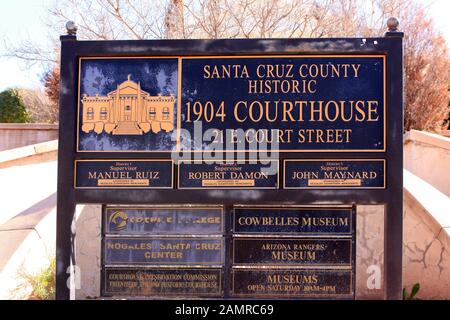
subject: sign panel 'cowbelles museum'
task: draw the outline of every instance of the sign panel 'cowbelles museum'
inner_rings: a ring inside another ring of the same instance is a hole
[[[62,36],[60,129],[58,171],[57,298],[116,297],[157,299],[164,298],[262,298],[398,299],[401,293],[402,213],[402,33],[390,29],[385,37],[366,39],[297,39],[122,41],[78,41],[73,34]],[[83,204],[76,217],[76,238],[73,220],[78,204]],[[80,283],[76,289],[65,284]],[[71,281],[83,273],[80,282]]]

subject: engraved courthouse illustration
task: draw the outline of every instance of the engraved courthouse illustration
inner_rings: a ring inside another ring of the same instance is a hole
[[[117,89],[110,92],[105,96],[101,96],[97,95],[93,96],[83,95],[82,100],[83,109],[81,130],[86,133],[93,131],[99,134],[104,131],[109,134],[118,135],[141,135],[149,132],[158,133],[162,130],[166,132],[171,132],[174,128],[173,122],[174,118],[174,114],[175,98],[172,94],[168,96],[157,95],[153,96],[141,89],[140,82],[135,82],[131,80],[131,75],[128,75],[128,79],[117,86]]]

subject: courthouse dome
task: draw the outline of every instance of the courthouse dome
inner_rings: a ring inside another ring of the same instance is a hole
[[[145,95],[149,96],[149,93],[142,91],[140,87],[140,83],[134,82],[136,81],[131,80],[131,74],[129,74],[126,81],[125,81],[118,85],[118,89],[121,94],[136,94],[139,90],[141,95]],[[117,90],[112,91],[108,93],[109,96],[114,95],[116,94]]]

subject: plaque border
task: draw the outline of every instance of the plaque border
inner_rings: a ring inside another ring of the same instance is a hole
[[[359,159],[351,158],[353,159],[343,159],[345,158],[337,159],[326,159],[328,158],[320,159],[315,158],[311,159],[283,159],[283,189],[290,190],[305,190],[309,189],[320,190],[328,190],[351,189],[386,189],[387,187],[386,178],[387,180],[386,173],[386,159],[382,158],[372,159],[367,158]],[[383,187],[355,187],[349,186],[339,187],[333,186],[335,187],[286,187],[286,162],[326,162],[329,161],[341,161],[356,162],[360,161],[371,162],[379,161],[383,162]]]
[[[188,163],[193,164],[198,163],[203,164],[205,161],[205,159],[201,160],[179,160],[177,163],[177,189],[182,190],[244,190],[251,189],[256,190],[254,189],[263,190],[280,190],[280,158],[272,160],[270,159],[262,159],[256,160],[257,162],[262,161],[271,161],[277,163],[277,187],[180,187],[180,163]],[[245,159],[243,164],[250,164],[251,160]],[[226,160],[222,160],[222,164],[226,162]],[[239,160],[233,160],[234,164]],[[217,162],[214,161],[211,165]]]
[[[236,297],[266,297],[283,298],[283,297],[287,299],[300,297],[301,298],[321,298],[325,299],[329,298],[338,297],[353,299],[355,295],[354,280],[354,269],[304,269],[298,268],[294,270],[325,272],[329,272],[330,273],[336,271],[345,272],[349,272],[350,276],[349,288],[351,292],[342,294],[322,294],[324,295],[316,294],[259,294],[255,293],[249,294],[235,293],[234,280],[236,270],[239,272],[240,270],[249,271],[270,271],[281,270],[292,271],[285,268],[272,269],[274,268],[260,269],[249,268],[245,269],[233,269],[231,271],[231,294]]]
[[[106,229],[107,223],[107,210],[110,209],[114,210],[115,209],[143,210],[150,209],[159,210],[163,209],[172,210],[194,210],[198,209],[205,210],[212,210],[210,209],[220,210],[221,222],[221,227],[220,233],[197,234],[194,235],[204,236],[221,235],[222,237],[225,232],[225,217],[224,210],[223,206],[210,206],[206,205],[205,207],[199,206],[186,207],[180,206],[149,205],[141,206],[113,205],[105,205],[102,211],[102,231],[103,229],[102,235],[107,236],[113,235],[117,237],[142,236],[184,236],[187,234],[181,234],[162,233],[159,230],[157,234],[145,233],[141,235],[133,234],[128,234],[108,233]]]
[[[194,59],[205,59],[260,58],[382,58],[383,62],[383,112],[384,116],[383,123],[383,149],[309,149],[305,150],[301,149],[271,150],[213,150],[217,152],[225,153],[230,152],[250,152],[254,153],[267,152],[292,153],[305,153],[321,152],[328,153],[351,152],[387,152],[387,104],[387,54],[333,54],[272,54],[264,55],[259,53],[254,55],[245,54],[241,55],[207,55],[201,56],[181,55],[163,56],[159,55],[151,56],[111,56],[107,57],[103,56],[82,56],[78,57],[77,95],[76,148],[76,153],[163,153],[180,152],[181,122],[182,78],[182,66],[183,60]],[[83,60],[112,60],[114,59],[178,59],[177,86],[177,102],[176,137],[175,149],[171,150],[79,150],[80,109],[81,65]],[[183,150],[183,152],[190,153],[207,152],[211,150],[190,150]]]
[[[288,235],[293,236],[294,234],[311,236],[318,236],[323,237],[323,235],[328,235],[331,237],[348,237],[354,235],[353,224],[354,216],[355,212],[351,206],[345,207],[334,207],[330,206],[326,207],[313,207],[293,206],[289,207],[271,206],[245,206],[243,207],[233,207],[232,221],[232,230],[233,236],[242,235],[273,235],[277,236]],[[307,232],[247,232],[242,232],[236,231],[236,209],[259,209],[266,210],[277,209],[281,210],[285,209],[298,210],[333,210],[350,211],[350,216],[349,225],[350,231],[345,233],[329,233]]]
[[[192,297],[213,296],[219,296],[223,295],[224,289],[222,284],[223,280],[222,274],[226,272],[223,266],[219,268],[212,267],[208,268],[183,267],[179,266],[170,268],[166,267],[161,267],[157,266],[153,267],[109,267],[103,266],[101,271],[102,275],[103,285],[101,289],[101,295],[104,296],[108,295],[111,296],[133,296],[151,298],[161,297],[168,296],[183,296],[188,295]],[[116,292],[107,292],[106,287],[107,281],[106,277],[106,273],[107,269],[117,269],[142,271],[153,270],[199,270],[204,271],[219,270],[219,287],[217,293],[167,293],[156,295],[143,295],[119,294]]]
[[[232,257],[231,266],[242,266],[240,267],[249,266],[253,267],[256,266],[264,266],[277,268],[278,267],[286,267],[284,268],[295,266],[299,268],[303,268],[307,267],[311,268],[328,267],[353,267],[354,258],[353,253],[353,244],[354,240],[353,237],[348,236],[346,237],[303,237],[277,237],[273,235],[269,236],[262,236],[258,237],[254,236],[250,237],[232,237]],[[269,262],[265,263],[236,263],[235,260],[235,240],[301,240],[317,240],[346,241],[350,242],[349,251],[349,263],[320,263],[314,264],[308,263],[304,264],[296,263],[273,263]]]
[[[144,266],[161,266],[165,265],[170,266],[175,266],[182,265],[187,267],[198,266],[224,266],[225,262],[226,246],[226,240],[223,235],[213,236],[201,236],[197,237],[189,236],[191,237],[184,236],[180,237],[174,236],[161,236],[157,235],[151,236],[122,236],[104,235],[101,242],[102,250],[102,265],[104,268],[113,267],[126,267],[137,266],[135,267]],[[126,261],[124,262],[120,261],[112,263],[106,263],[106,240],[108,239],[142,239],[143,241],[147,241],[164,239],[187,240],[212,240],[219,239],[221,242],[221,257],[222,261],[206,262],[170,262],[166,261],[152,262],[132,262]]]
[[[76,159],[74,162],[74,189],[126,189],[124,190],[131,189],[135,190],[138,189],[174,189],[174,159],[130,159],[124,158],[122,159]],[[125,161],[144,162],[171,162],[171,187],[140,187],[132,186],[116,187],[112,186],[102,187],[77,187],[77,162],[113,162],[116,161],[120,161],[127,162]]]

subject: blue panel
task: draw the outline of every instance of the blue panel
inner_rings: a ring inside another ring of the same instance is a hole
[[[231,143],[232,136],[226,137],[225,129],[235,130],[242,129],[249,134],[244,137],[243,142],[247,142],[246,149],[253,139],[255,129],[267,142],[279,141],[279,150],[286,151],[318,150],[331,151],[355,150],[381,151],[385,149],[384,123],[385,119],[384,86],[384,56],[282,57],[277,57],[242,57],[184,58],[182,65],[182,86],[181,127],[189,132],[188,138],[184,139],[184,147],[188,149],[203,150],[212,148],[206,144],[194,144],[191,139],[194,135],[194,124],[201,121],[203,132],[209,129],[217,129],[223,133],[223,142]]]
[[[178,91],[178,58],[148,58],[112,59],[107,58],[103,59],[80,59],[79,108],[78,151],[170,151],[175,148],[176,142],[175,133],[177,112],[176,103]],[[148,117],[140,121],[133,112],[139,112],[141,117],[148,114],[150,109],[143,110],[141,107],[131,110],[134,101],[140,100],[147,93],[150,101],[153,98],[173,96],[174,102],[170,104],[170,111],[174,113],[171,130],[165,130],[155,126],[153,130],[146,132],[139,127],[141,122],[152,124]],[[84,108],[83,99],[85,95],[94,99],[108,99],[108,103],[116,108],[114,118],[109,116],[107,121],[115,130],[111,132],[102,131],[97,132],[92,128],[89,132],[83,131],[83,112]],[[127,84],[140,86],[141,95],[128,91],[119,92],[119,102],[113,100],[116,96],[115,92],[119,86],[123,85],[126,90]],[[121,124],[126,122],[136,130],[119,130]],[[125,109],[128,104],[130,105],[130,115],[128,116]]]
[[[104,260],[105,264],[147,264],[152,265],[165,264],[184,265],[195,264],[205,265],[222,264],[224,260],[224,242],[222,238],[147,238],[142,237],[126,238],[123,237],[119,238],[104,238]]]
[[[105,215],[104,224],[104,231],[109,234],[135,235],[154,234],[182,234],[189,235],[194,234],[198,235],[209,234],[222,234],[224,227],[224,223],[222,209],[218,208],[141,208],[107,207]]]
[[[333,235],[347,235],[351,234],[353,229],[352,222],[353,217],[351,208],[281,208],[235,208],[233,219],[233,232],[238,233],[242,233],[281,234],[285,233],[302,236],[314,234]]]

